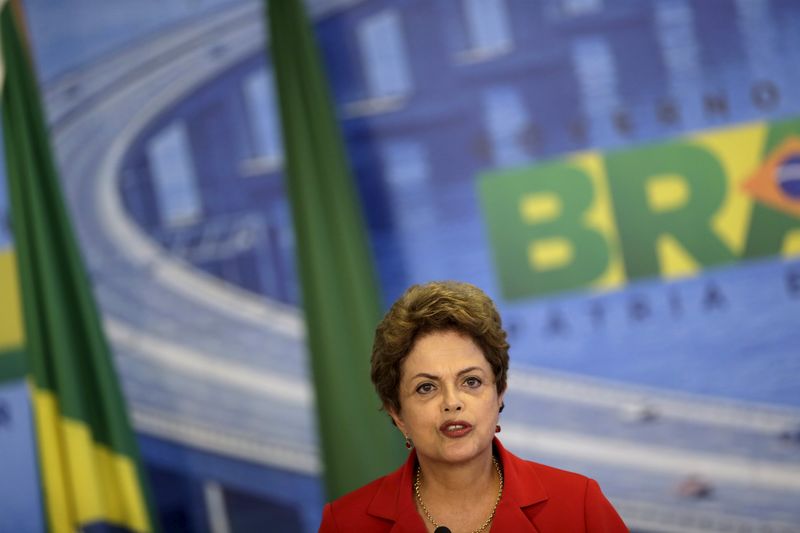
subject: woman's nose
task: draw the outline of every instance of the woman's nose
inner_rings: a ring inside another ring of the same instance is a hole
[[[443,398],[443,408],[444,412],[457,412],[462,410],[463,406],[457,391],[450,387],[445,387]]]

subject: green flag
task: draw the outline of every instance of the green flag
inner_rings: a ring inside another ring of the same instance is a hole
[[[107,344],[60,190],[30,59],[10,3],[0,0],[0,35],[2,50],[0,83],[4,140],[11,213],[21,293],[25,351],[32,374],[32,404],[34,408],[44,511],[49,531],[70,533],[110,527],[118,531],[152,531],[154,522],[143,485],[143,476],[136,445]]]
[[[278,90],[285,151],[287,186],[292,207],[307,328],[317,400],[322,453],[328,497],[332,499],[398,467],[403,458],[402,439],[392,427],[387,414],[379,412],[380,403],[369,382],[369,357],[374,330],[380,317],[381,305],[360,206],[313,35],[300,0],[267,0],[271,50]]]

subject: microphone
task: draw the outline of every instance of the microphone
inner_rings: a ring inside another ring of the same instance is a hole
[[[435,529],[434,533],[451,533],[451,530],[445,526],[439,526]]]

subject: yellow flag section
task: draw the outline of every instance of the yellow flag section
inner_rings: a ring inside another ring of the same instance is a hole
[[[86,424],[62,416],[59,411],[58,403],[52,393],[34,388],[34,404],[45,500],[47,509],[47,516],[51,533],[74,533],[76,523],[82,528],[92,524],[109,524],[137,532],[149,531],[146,509],[139,487],[137,474],[133,461],[124,455],[116,454],[104,446],[94,442]]]
[[[51,533],[74,533],[77,526],[81,528],[94,524],[107,524],[138,532],[149,531],[145,504],[142,498],[134,463],[127,456],[116,454],[101,444],[94,442],[86,424],[63,416],[53,394],[36,388],[30,381],[28,386],[33,392],[36,429],[39,445],[39,460],[42,476],[47,519]],[[0,309],[4,318],[0,323],[0,358],[12,356],[10,350],[19,350],[24,344],[16,266],[13,249],[0,251]]]
[[[479,190],[495,261],[504,296],[509,299],[527,298],[578,289],[609,290],[641,278],[671,279],[695,275],[713,267],[770,256],[787,257],[800,254],[800,119],[772,123],[761,122],[702,132],[662,142],[608,152],[586,151],[527,167],[495,170],[481,176]]]
[[[3,317],[0,321],[0,384],[24,379],[27,373],[27,366],[23,350],[24,329],[22,320],[17,270],[13,248],[0,249],[0,317]]]
[[[15,257],[12,248],[0,250],[0,315],[4,316],[0,323],[0,357],[11,357],[3,355],[6,351],[20,349],[23,343],[23,331]]]
[[[83,526],[100,523],[116,525],[137,532],[149,531],[144,503],[139,488],[134,464],[128,457],[114,453],[104,446],[94,442],[85,423],[61,416],[54,394],[36,389],[35,385],[30,384],[33,393],[40,462],[49,529],[53,533],[74,533],[76,524]],[[4,352],[22,347],[24,340],[16,265],[13,249],[0,251],[0,309],[4,318],[0,323],[0,358],[9,356]],[[111,486],[116,490],[102,490]]]

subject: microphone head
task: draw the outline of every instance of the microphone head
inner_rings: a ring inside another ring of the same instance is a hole
[[[439,526],[435,529],[434,533],[451,533],[451,530],[445,526]]]

